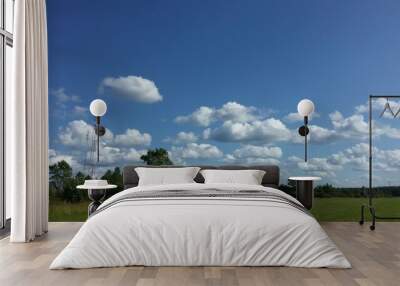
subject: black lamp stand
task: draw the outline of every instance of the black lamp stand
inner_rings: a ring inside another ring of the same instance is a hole
[[[372,181],[373,175],[372,168],[373,170],[372,157],[372,151],[373,147],[372,136],[372,104],[373,100],[381,98],[386,98],[387,100],[392,99],[400,99],[400,96],[396,95],[370,95],[369,98],[369,177],[368,200],[368,204],[363,204],[361,207],[361,217],[359,221],[360,225],[364,224],[365,219],[364,212],[365,208],[369,210],[372,218],[372,223],[370,227],[371,230],[375,230],[376,219],[386,220],[395,220],[400,219],[400,217],[388,217],[378,216],[376,213],[376,209],[373,203],[373,196]],[[391,112],[394,118],[400,113],[400,109],[395,115]],[[381,117],[386,110],[386,106],[381,115]]]
[[[99,162],[99,143],[100,137],[104,135],[106,131],[105,127],[100,124],[100,116],[96,116],[96,119],[95,132],[97,136],[97,162]]]
[[[305,138],[305,152],[304,154],[305,162],[307,162],[307,135],[309,134],[308,121],[308,116],[305,116],[304,119],[304,125],[299,128],[298,130],[299,134]]]

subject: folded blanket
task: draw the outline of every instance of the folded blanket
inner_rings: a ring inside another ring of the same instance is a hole
[[[244,189],[240,190],[229,190],[213,188],[206,188],[199,190],[163,190],[140,192],[133,192],[122,195],[113,200],[108,201],[101,205],[91,216],[92,217],[97,214],[106,210],[111,207],[123,202],[158,199],[172,199],[179,200],[192,199],[194,198],[199,199],[203,198],[208,200],[213,198],[217,199],[219,198],[224,199],[228,198],[230,199],[249,200],[253,199],[258,200],[262,200],[284,204],[291,206],[309,215],[310,215],[309,211],[302,205],[300,203],[290,199],[286,196],[265,190]]]

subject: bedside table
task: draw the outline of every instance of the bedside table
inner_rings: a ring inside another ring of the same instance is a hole
[[[84,185],[80,185],[75,188],[80,189],[85,189],[87,190],[89,199],[92,201],[89,205],[88,208],[88,217],[94,212],[95,212],[102,202],[105,197],[107,189],[113,189],[118,187],[115,185],[111,185],[105,180],[85,180]]]
[[[314,181],[318,181],[322,179],[319,177],[309,177],[303,176],[305,177],[289,177],[289,180],[296,181],[296,197],[298,201],[299,201],[309,210],[312,208],[314,195],[313,184]]]

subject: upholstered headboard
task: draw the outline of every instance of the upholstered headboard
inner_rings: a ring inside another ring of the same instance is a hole
[[[279,184],[279,175],[280,177],[279,167],[274,165],[258,165],[250,166],[228,165],[223,166],[197,166],[203,169],[211,169],[234,170],[242,170],[251,169],[262,170],[267,171],[263,178],[262,183],[263,186],[278,188]],[[134,187],[138,185],[139,178],[135,170],[136,166],[125,166],[123,169],[123,179],[124,189]],[[198,183],[204,183],[204,179],[200,173],[196,176],[195,181]],[[182,166],[140,166],[141,167],[150,167],[148,168],[161,167],[165,168],[174,167],[184,167]]]

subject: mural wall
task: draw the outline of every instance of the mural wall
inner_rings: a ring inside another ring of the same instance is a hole
[[[322,184],[328,183],[338,187],[359,187],[368,185],[368,115],[367,100],[369,94],[400,94],[400,38],[397,33],[400,22],[399,2],[386,0],[384,4],[374,1],[219,1],[111,1],[95,1],[75,1],[48,1],[49,40],[50,130],[50,164],[64,160],[71,166],[74,173],[87,170],[87,154],[93,132],[94,118],[88,110],[90,102],[97,97],[107,102],[108,110],[102,121],[107,130],[101,142],[99,174],[127,164],[144,163],[140,158],[147,150],[161,147],[167,150],[174,164],[278,164],[282,170],[282,184],[288,176],[305,174],[322,176]],[[378,117],[386,101],[378,100],[374,106],[375,174],[374,185],[399,185],[400,153],[400,118]],[[315,104],[316,110],[310,121],[309,163],[305,163],[303,157],[304,141],[296,132],[302,121],[295,108],[301,98],[310,98]],[[392,101],[393,108],[397,111],[400,105]]]

